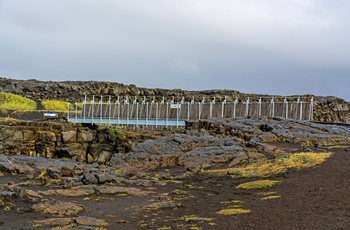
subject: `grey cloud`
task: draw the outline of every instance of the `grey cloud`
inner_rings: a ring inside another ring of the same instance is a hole
[[[201,1],[189,0],[170,1],[156,0],[135,1],[55,0],[50,1],[42,0],[1,0],[0,5],[0,30],[5,32],[0,34],[0,76],[10,78],[48,80],[96,80],[113,81],[147,87],[198,89],[227,88],[252,93],[262,93],[287,95],[305,93],[321,95],[334,95],[350,100],[350,95],[345,88],[349,83],[350,66],[348,66],[350,41],[350,2],[343,0],[335,2],[320,0],[260,0],[244,1],[220,0],[216,1],[206,0]]]

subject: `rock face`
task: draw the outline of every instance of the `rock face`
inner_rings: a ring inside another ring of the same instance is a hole
[[[74,159],[80,162],[93,163],[93,162],[102,163],[106,163],[115,152],[125,152],[131,148],[126,141],[111,133],[106,129],[96,130],[70,123],[48,122],[16,121],[0,122],[0,150],[2,154],[11,155],[40,156],[48,158],[65,158]],[[47,172],[53,175],[58,173],[52,170]],[[69,169],[65,169],[65,173],[69,174]],[[27,170],[23,167],[17,170]]]
[[[0,78],[0,91],[14,93],[29,98],[38,100],[47,99],[55,99],[74,102],[83,100],[85,95],[89,96],[94,95],[111,96],[113,100],[118,96],[154,97],[160,101],[164,95],[167,98],[175,97],[176,100],[180,100],[183,96],[187,101],[193,98],[198,102],[204,97],[211,101],[215,96],[216,101],[223,101],[227,95],[227,101],[232,101],[237,97],[244,102],[249,96],[251,100],[257,100],[261,97],[273,97],[266,95],[245,94],[234,90],[216,90],[194,91],[189,91],[177,89],[158,89],[140,88],[133,85],[126,85],[118,83],[89,81],[87,82],[78,81],[74,82],[45,82],[34,80],[17,80]],[[349,103],[341,99],[334,97],[315,97],[314,120],[322,122],[345,123],[350,123],[350,107]],[[274,96],[276,101],[283,101],[284,97],[278,96]],[[312,95],[300,95],[300,98],[309,99]],[[296,98],[299,96],[292,96]]]
[[[175,134],[155,140],[149,140],[135,146],[132,151],[124,154],[117,153],[112,156],[110,163],[112,166],[130,170],[134,167],[134,171],[141,170],[152,170],[163,167],[179,166],[193,172],[198,172],[203,169],[214,169],[226,166],[232,167],[238,164],[253,162],[259,159],[269,156],[274,157],[282,154],[286,154],[286,151],[268,143],[292,143],[304,146],[304,148],[296,151],[311,151],[314,146],[321,146],[323,142],[327,145],[330,140],[336,143],[349,143],[346,137],[350,135],[350,128],[345,126],[326,125],[303,121],[295,121],[284,119],[252,118],[250,119],[219,119],[188,121],[185,133],[181,134]],[[293,150],[288,150],[289,154]]]

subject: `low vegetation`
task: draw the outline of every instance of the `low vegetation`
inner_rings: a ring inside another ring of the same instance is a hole
[[[123,130],[112,128],[105,126],[99,126],[97,130],[102,131],[100,132],[105,132],[109,134],[109,138],[112,140],[118,139],[121,140],[125,140],[126,138],[126,134]]]
[[[274,186],[275,185],[278,183],[279,183],[279,181],[271,180],[256,180],[258,181],[253,181],[245,183],[240,184],[235,188],[242,189],[260,189]]]
[[[275,196],[269,196],[261,198],[260,200],[268,200],[281,198],[281,196],[277,195],[273,195]]]
[[[253,177],[251,176],[260,177],[268,177],[277,174],[284,173],[289,169],[294,168],[299,169],[309,167],[313,167],[322,163],[329,157],[333,154],[330,152],[323,153],[307,152],[300,152],[302,153],[297,153],[279,157],[273,160],[269,161],[260,162],[252,163],[246,166],[242,167],[224,169],[216,170],[209,170],[205,172],[211,173],[226,174],[233,171],[233,176],[236,177]]]
[[[5,111],[9,110],[24,111],[31,111],[36,110],[37,106],[36,102],[33,100],[17,95],[10,93],[0,92],[0,110],[4,110]]]
[[[226,215],[235,215],[246,214],[251,213],[251,210],[247,209],[237,208],[228,208],[230,209],[225,209],[221,210],[218,212],[217,213],[217,214]]]
[[[68,103],[63,101],[55,100],[42,100],[41,103],[45,110],[49,111],[62,112],[66,112],[68,109]],[[70,105],[70,107],[73,111],[73,105]]]

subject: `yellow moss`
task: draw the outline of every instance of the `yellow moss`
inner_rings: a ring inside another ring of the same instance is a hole
[[[35,101],[21,96],[10,93],[0,92],[0,110],[6,110],[27,111],[31,111],[35,110],[37,106]]]
[[[239,208],[234,208],[230,209],[225,209],[221,210],[216,214],[227,215],[235,215],[246,214],[251,213],[251,210]]]
[[[63,101],[55,100],[42,100],[41,103],[45,110],[51,111],[62,112],[66,112],[68,109],[68,103]],[[76,107],[72,104],[70,104],[70,110],[72,110],[72,112],[75,108]]]
[[[269,187],[271,187],[279,183],[279,181],[269,180],[256,180],[258,181],[253,181],[241,184],[240,184],[235,188],[248,189],[259,189]]]

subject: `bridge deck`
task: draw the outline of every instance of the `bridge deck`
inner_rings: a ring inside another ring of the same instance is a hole
[[[130,119],[124,118],[113,118],[85,117],[86,118],[78,117],[70,117],[69,119],[68,117],[68,122],[78,123],[93,124],[100,124],[121,125],[134,125],[139,126],[137,125],[144,126],[172,126],[181,127],[185,126],[185,120],[181,119],[144,119],[128,118]]]

